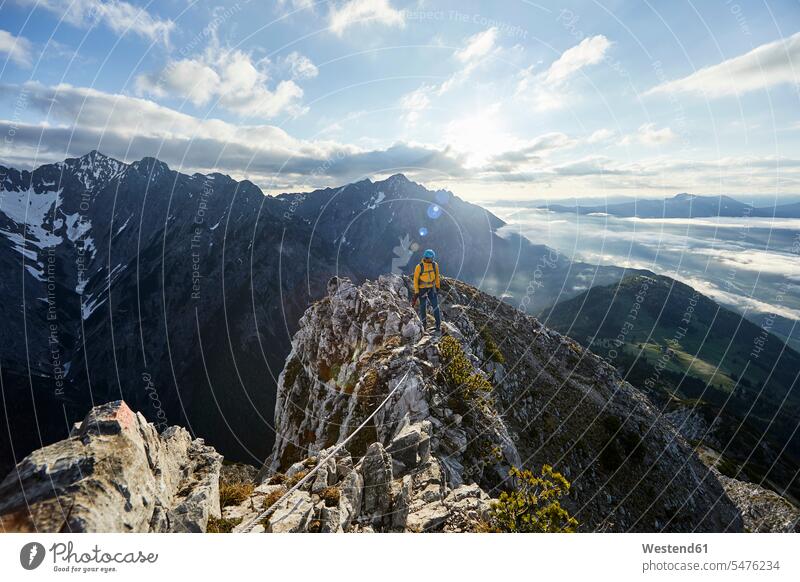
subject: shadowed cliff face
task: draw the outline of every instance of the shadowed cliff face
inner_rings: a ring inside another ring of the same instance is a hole
[[[491,497],[512,486],[507,474],[512,465],[536,469],[550,463],[573,483],[566,505],[586,530],[639,531],[741,531],[743,521],[717,480],[670,424],[661,418],[640,392],[620,379],[611,367],[573,341],[547,329],[535,319],[464,283],[446,279],[441,293],[445,335],[441,338],[423,334],[417,317],[408,303],[408,279],[390,276],[358,286],[345,279],[332,279],[327,296],[312,306],[301,319],[280,379],[275,417],[277,440],[263,475],[284,471],[347,439],[388,396],[378,413],[344,447],[355,460],[364,456],[375,445],[390,452],[390,460],[401,476],[426,470],[417,458],[406,461],[391,455],[404,431],[416,426],[429,442],[428,448],[442,475],[443,489],[437,503],[458,487],[474,484]],[[456,382],[450,364],[454,350],[466,358]],[[379,520],[370,527],[386,528],[391,525]],[[416,510],[437,513],[419,502]]]

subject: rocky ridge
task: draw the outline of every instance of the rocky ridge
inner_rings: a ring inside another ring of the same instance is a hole
[[[720,484],[668,421],[662,419],[640,392],[621,380],[610,366],[567,338],[543,327],[538,321],[469,286],[447,279],[442,290],[445,339],[425,335],[409,303],[408,280],[395,275],[357,286],[345,279],[332,278],[327,295],[304,314],[279,381],[275,447],[262,472],[256,494],[265,498],[225,510],[226,516],[247,522],[321,458],[350,435],[385,398],[386,404],[307,487],[292,493],[260,527],[267,531],[311,531],[320,528],[332,531],[445,531],[471,529],[485,516],[490,498],[513,486],[507,475],[512,465],[537,470],[547,462],[573,481],[571,495],[565,504],[587,531],[741,531],[742,519]],[[468,376],[490,389],[470,392],[452,383],[440,347],[453,339],[469,364]],[[334,487],[340,494],[334,516],[321,492]],[[356,506],[361,491],[361,513],[347,509]],[[456,512],[455,500],[469,507]]]
[[[709,470],[668,419],[660,416],[640,392],[621,380],[607,363],[534,319],[459,281],[444,280],[441,301],[445,321],[443,338],[426,334],[409,303],[409,280],[393,274],[357,286],[343,278],[332,278],[325,297],[305,312],[279,380],[275,447],[262,469],[222,464],[219,454],[178,426],[160,432],[120,401],[94,408],[73,430],[69,438],[29,454],[0,485],[0,526],[6,531],[213,531],[292,532],[457,532],[481,530],[499,493],[516,485],[508,476],[511,466],[537,470],[550,463],[573,483],[562,504],[580,521],[580,531],[796,531],[798,510],[776,494]],[[242,486],[237,497],[219,495],[234,482]]]

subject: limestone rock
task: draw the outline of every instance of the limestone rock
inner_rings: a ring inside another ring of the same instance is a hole
[[[304,531],[309,522],[310,515],[312,514],[313,506],[309,494],[301,490],[297,490],[277,505],[269,518],[269,524],[266,530],[271,533],[288,533]]]
[[[391,500],[392,466],[392,459],[381,444],[376,442],[370,445],[361,463],[360,470],[364,480],[362,507],[362,513],[367,516],[375,523],[381,522],[387,514]]]
[[[161,434],[139,414],[134,412],[121,400],[93,408],[71,437],[33,452],[21,462],[0,484],[0,522],[4,531],[129,532],[168,531],[204,532],[209,516],[220,517],[218,484],[222,457],[200,439],[192,440],[185,428],[171,427]]]
[[[386,449],[391,454],[394,462],[393,469],[395,476],[400,476],[422,463],[426,463],[430,457],[430,439],[431,425],[429,421],[412,425],[405,423]]]

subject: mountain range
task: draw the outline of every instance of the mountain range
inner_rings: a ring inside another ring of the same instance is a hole
[[[501,218],[444,190],[431,191],[399,174],[380,181],[364,180],[335,188],[266,197],[256,185],[220,174],[184,174],[151,157],[127,164],[95,152],[27,172],[0,166],[0,265],[3,269],[0,344],[3,404],[0,470],[5,471],[33,450],[68,437],[89,409],[106,402],[124,400],[160,430],[180,424],[231,460],[265,466],[268,475],[338,441],[333,432],[348,423],[326,421],[367,401],[327,401],[319,384],[349,386],[347,357],[358,357],[360,348],[342,344],[335,358],[324,354],[360,325],[386,325],[391,311],[408,320],[397,282],[353,287],[386,274],[409,275],[427,246],[436,249],[443,273],[465,283],[449,283],[445,306],[452,333],[470,351],[477,336],[483,343],[472,357],[502,390],[494,412],[519,439],[514,448],[543,461],[569,453],[581,472],[597,472],[590,460],[600,458],[615,480],[624,462],[642,462],[635,430],[619,419],[635,417],[651,427],[663,413],[694,448],[677,456],[699,454],[727,479],[752,479],[788,496],[796,495],[796,380],[798,355],[776,337],[673,280],[642,271],[572,262],[557,251],[508,232]],[[549,406],[519,397],[534,377],[558,387],[560,374],[580,393],[614,386],[613,369],[629,379],[613,419],[600,421],[596,441],[575,442],[580,428],[566,421],[576,404],[555,388]],[[649,291],[635,327],[612,355],[597,346],[610,347],[644,283]],[[644,511],[631,521],[631,505],[622,505],[615,523],[658,529],[665,521]],[[330,281],[344,281],[359,301],[330,312],[327,306],[339,296]],[[520,371],[507,378],[505,368],[486,363],[483,353],[520,360]],[[671,505],[665,509],[681,529],[703,518]],[[606,358],[605,364],[538,323],[533,315]],[[610,501],[588,519],[593,528],[604,528],[602,515],[616,506]],[[691,305],[694,318],[675,340],[685,305]],[[754,345],[762,359],[751,369],[741,368]],[[495,492],[497,474],[489,472],[482,487]],[[467,460],[441,449],[441,463]],[[536,337],[540,344],[531,360],[525,345]],[[396,365],[391,357],[376,368],[380,374]],[[394,348],[371,346],[377,359]],[[669,429],[658,423],[658,439],[667,439]],[[372,342],[368,328],[356,340]],[[463,466],[449,468],[464,480]],[[307,319],[316,313],[319,321],[311,327]]]
[[[708,196],[680,193],[671,198],[659,199],[638,199],[634,201],[608,204],[590,204],[574,206],[555,204],[540,206],[553,212],[577,214],[606,214],[623,218],[633,217],[654,219],[673,218],[736,217],[800,218],[800,202],[757,207],[751,204],[741,202],[727,195]]]
[[[621,279],[625,269],[574,263],[548,247],[532,244],[522,236],[496,234],[504,221],[446,191],[431,191],[399,174],[381,181],[364,180],[336,188],[266,197],[251,181],[237,181],[219,173],[186,175],[151,157],[127,164],[95,152],[27,172],[0,166],[0,265],[3,269],[0,344],[5,413],[0,431],[13,437],[0,452],[5,469],[31,449],[63,437],[93,404],[121,398],[161,426],[177,423],[206,438],[227,456],[259,463],[269,454],[277,379],[301,315],[312,301],[322,296],[327,280],[335,274],[359,281],[388,272],[411,272],[426,246],[437,249],[443,273],[469,282],[490,293],[511,298],[531,313],[600,283]],[[233,427],[250,426],[259,430],[239,431]]]

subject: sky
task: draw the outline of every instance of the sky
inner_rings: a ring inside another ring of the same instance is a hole
[[[430,187],[446,188],[474,200],[628,196],[657,197],[678,193],[787,195],[800,193],[800,4],[795,0],[767,2],[725,0],[696,2],[608,1],[594,2],[339,0],[315,2],[311,0],[246,1],[0,0],[0,164],[26,169],[96,150],[127,162],[151,155],[184,172],[220,172],[254,181],[267,192],[298,191],[402,173]]]

